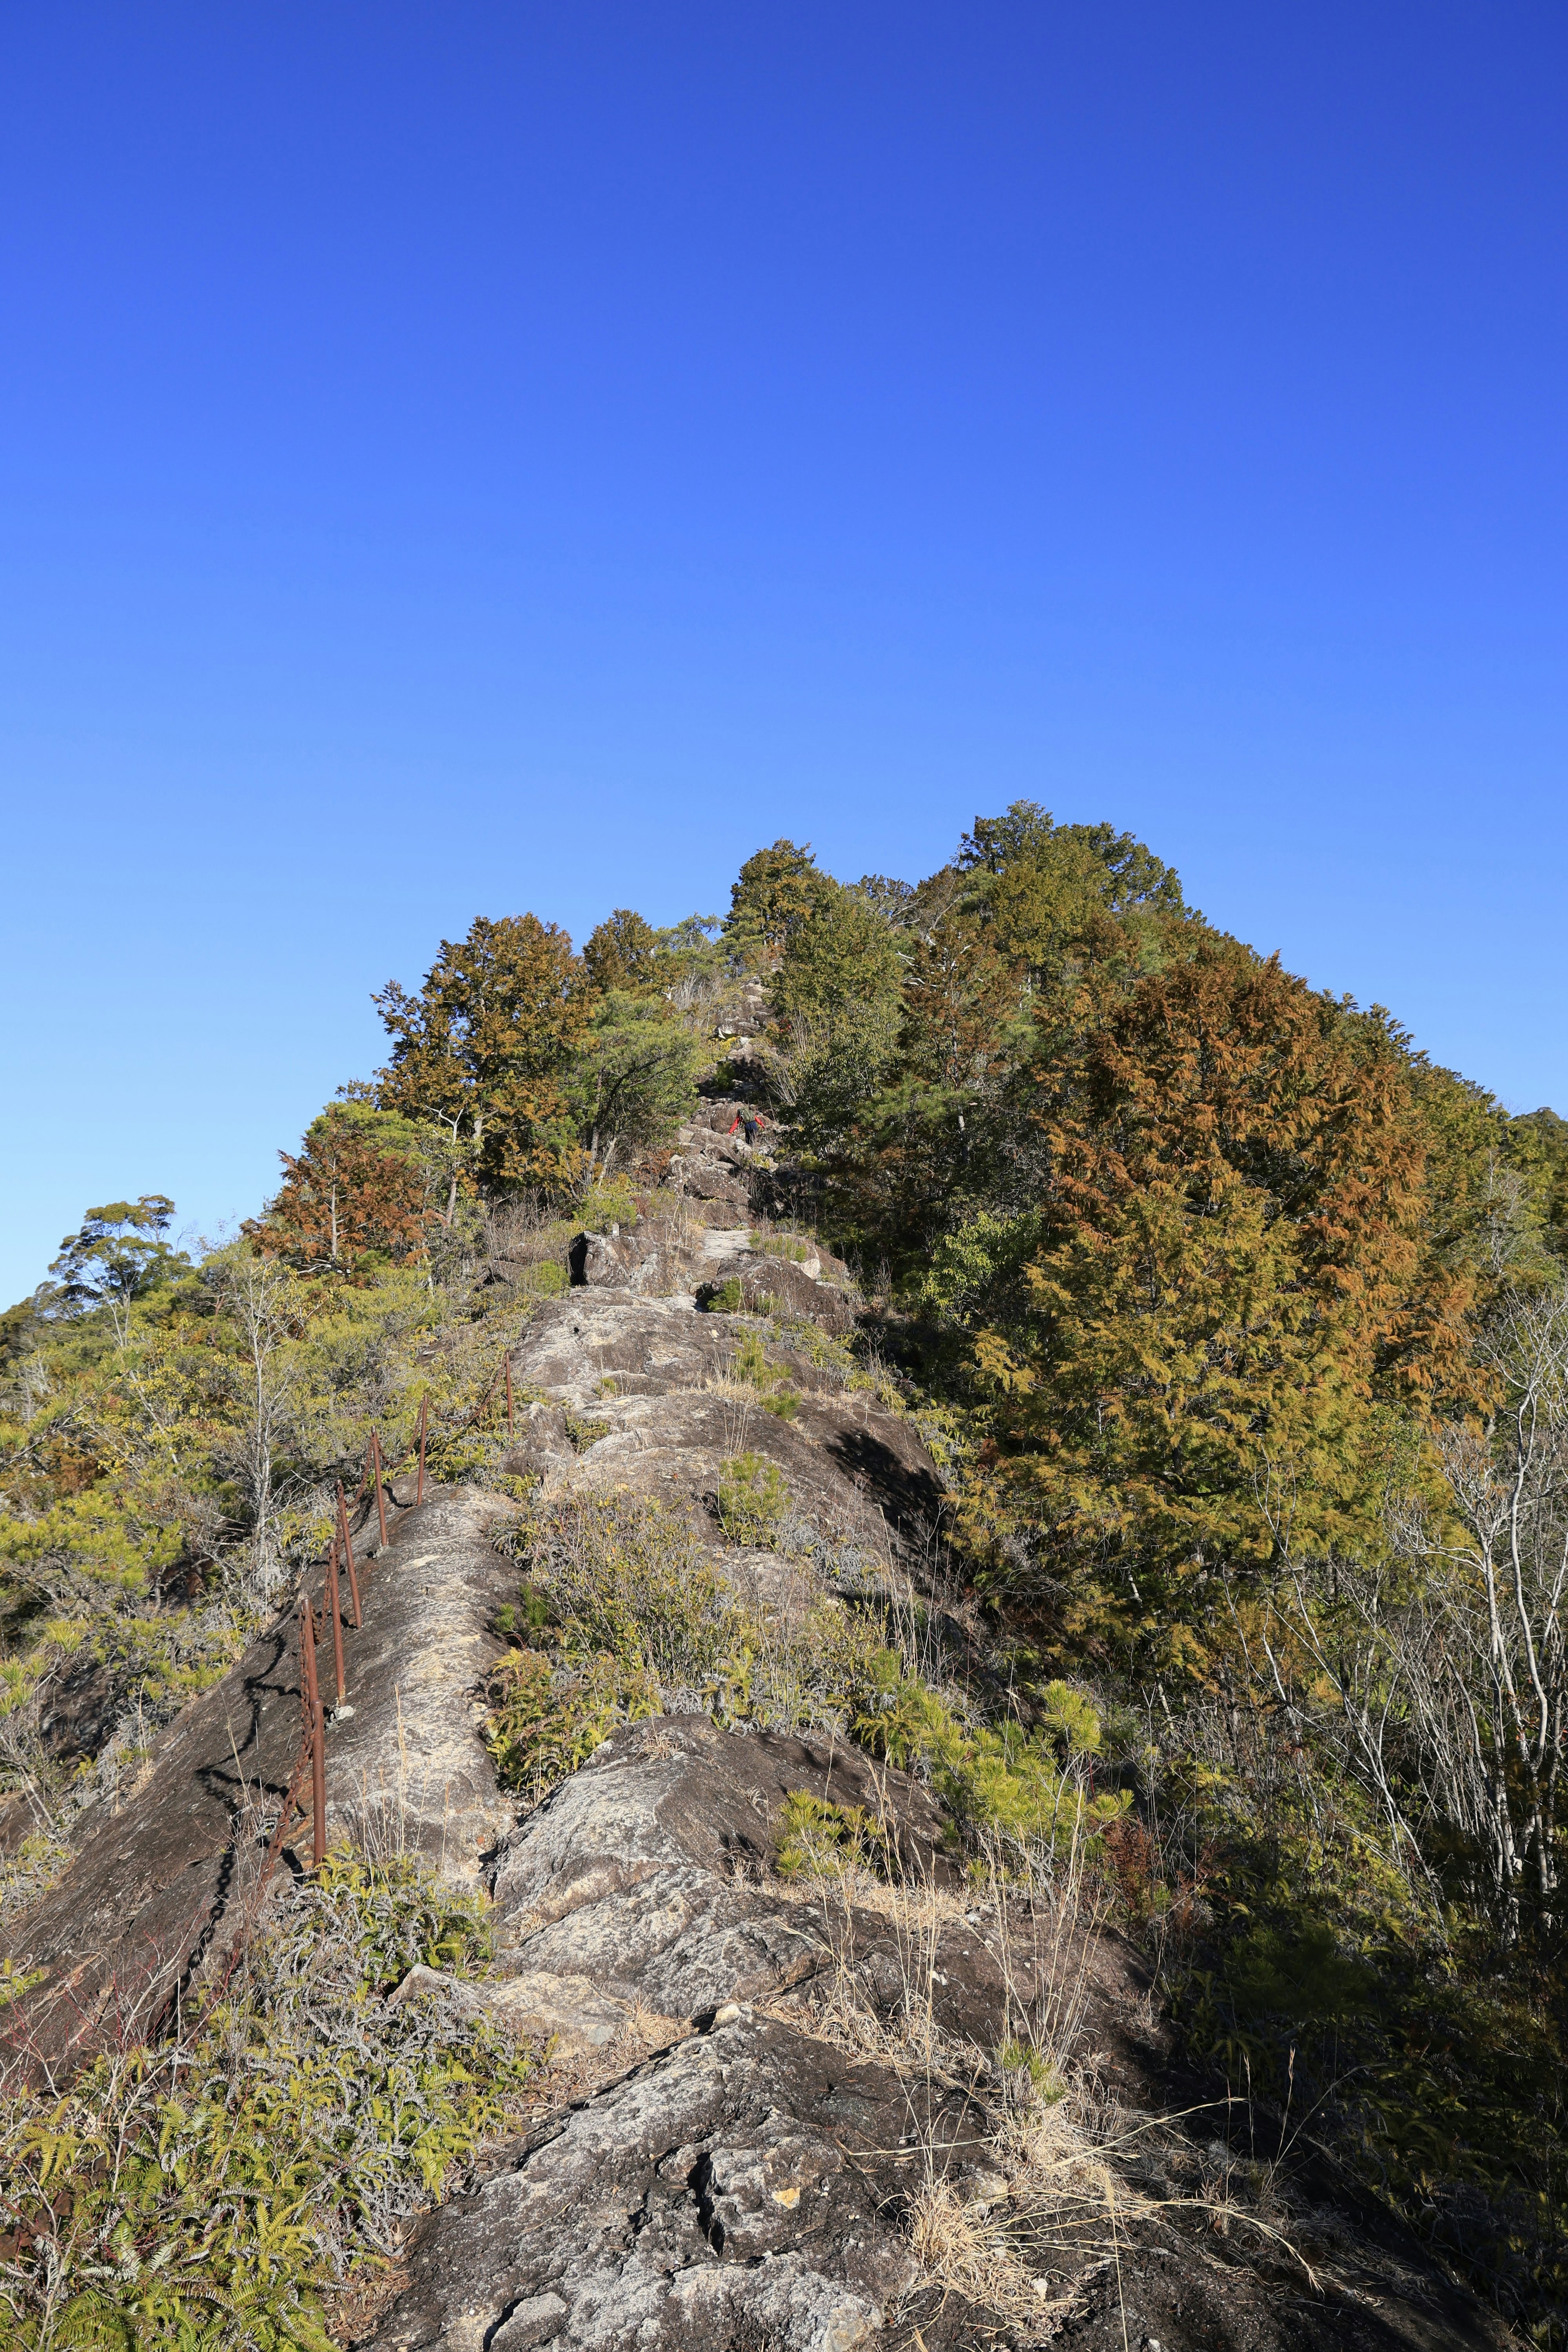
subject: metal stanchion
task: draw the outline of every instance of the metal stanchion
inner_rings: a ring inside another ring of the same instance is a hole
[[[383,1549],[386,1547],[388,1540],[383,1479],[383,1463],[378,1434],[373,1427],[371,1433],[372,1475],[374,1480],[378,1519],[380,1542]]]
[[[314,1612],[308,1595],[302,1596],[300,1636],[301,1675],[301,1697],[311,1756],[314,1826],[312,1869],[319,1868],[325,1855],[324,1714],[319,1693],[316,1664]]]
[[[331,1548],[326,1576],[326,1599],[330,1612],[332,1635],[335,1683],[335,1706],[342,1707],[346,1695],[346,1685],[338,1570],[338,1548],[335,1538]]]
[[[363,1622],[361,1598],[348,1523],[347,1508],[341,1480],[337,1486],[339,1533],[348,1576],[355,1630],[359,1629]]]
[[[313,1732],[312,1788],[314,1823],[312,1869],[319,1869],[325,1857],[326,1846],[326,1806],[324,1757],[324,1717],[322,1705],[318,1696],[313,1707]]]

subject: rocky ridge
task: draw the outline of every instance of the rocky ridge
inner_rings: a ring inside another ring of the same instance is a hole
[[[401,1486],[384,1550],[363,1533],[365,1625],[351,1646],[351,1707],[332,1725],[328,1790],[334,1829],[416,1845],[448,1879],[490,1889],[499,1946],[492,1982],[445,1989],[551,2045],[534,2116],[468,2188],[418,2226],[396,2291],[358,2335],[366,2352],[848,2351],[879,2336],[921,2352],[1051,2340],[1100,2352],[1343,2346],[1365,2352],[1503,2346],[1505,2333],[1344,2185],[1305,2165],[1247,2189],[1213,2113],[1194,2117],[1137,1953],[1048,1897],[973,1885],[949,1853],[930,1792],[833,1735],[724,1731],[695,1711],[626,1725],[531,1813],[499,1790],[481,1735],[484,1678],[503,1645],[495,1619],[516,1578],[493,1542],[513,1507],[502,1495],[446,1487],[416,1507]],[[835,1342],[857,1313],[847,1271],[815,1245],[770,1234],[751,1206],[758,1156],[727,1132],[729,1103],[682,1133],[655,1213],[629,1230],[581,1235],[569,1294],[541,1302],[510,1360],[521,1408],[507,1469],[548,1501],[578,1493],[645,1496],[692,1515],[713,1558],[754,1609],[785,1614],[828,1590],[845,1560],[898,1591],[928,1572],[942,1483],[910,1419],[848,1372]],[[21,1926],[12,1958],[41,1975],[26,2025],[57,2064],[218,1961],[251,1921],[260,1838],[288,1778],[299,1733],[298,1637],[285,1611],[228,1676],[172,1725],[133,1802],[85,1820],[71,1871]],[[784,1883],[775,1869],[782,1811],[798,1791],[882,1820],[900,1862],[890,1879]],[[780,1549],[728,1542],[712,1505],[724,1464],[743,1449],[778,1468],[792,1513]],[[742,1339],[757,1332],[799,1402],[790,1417],[767,1413],[731,1369]],[[1022,2032],[1057,2049],[1066,2097],[1048,2097],[1004,2050]]]

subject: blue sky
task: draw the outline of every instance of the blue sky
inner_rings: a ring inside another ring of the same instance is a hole
[[[1427,1050],[1524,1108],[1568,1101],[1561,961],[1568,715],[1564,645],[1568,18],[1546,5],[1347,7],[747,5],[91,5],[58,0],[0,24],[0,745],[8,852],[1,1293],[22,1296],[89,1202],[159,1189],[202,1231],[255,1210],[307,1118],[379,1055],[372,989],[423,973],[441,936],[529,906],[582,935],[614,904],[662,919],[723,907],[739,860],[780,833],[811,840],[833,871],[929,871],[973,817],[1019,796],[1142,833],[1208,914],[1321,983],[1393,1006]]]

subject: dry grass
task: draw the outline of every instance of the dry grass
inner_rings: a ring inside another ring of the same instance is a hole
[[[816,1908],[833,1959],[810,1992],[813,2032],[851,2054],[888,2065],[905,2084],[910,2129],[899,2157],[916,2170],[905,2213],[923,2289],[962,2295],[1033,2344],[1054,2336],[1093,2279],[1113,2271],[1163,2218],[1184,2211],[1222,2236],[1245,2227],[1309,2268],[1289,2242],[1287,2216],[1268,2168],[1237,2166],[1222,2148],[1197,2158],[1175,2116],[1135,2113],[1119,2104],[1084,2037],[1103,1893],[1080,1845],[1065,1855],[991,1853],[983,1886],[951,1888],[915,1867],[888,1883],[852,1864],[788,1895]],[[963,1959],[950,1946],[956,1931],[978,1926],[1005,1978],[1003,2042],[984,2051],[943,2030],[936,1987]],[[870,1999],[856,1958],[869,1917],[892,1929],[900,1984],[892,2000]],[[954,2094],[990,2117],[980,2137],[953,2141],[950,2117]]]
[[[1051,2282],[1032,2273],[1019,2253],[1015,2232],[1006,2221],[996,2219],[983,2202],[964,2200],[946,2178],[934,2174],[915,2189],[906,2207],[906,2222],[912,2252],[921,2268],[922,2285],[961,2294],[975,2305],[1016,2324],[1064,2316],[1073,2298],[1054,2294]]]

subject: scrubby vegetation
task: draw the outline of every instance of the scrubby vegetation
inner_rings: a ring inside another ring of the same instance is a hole
[[[792,1331],[790,1342],[915,1418],[947,1480],[944,1558],[984,1654],[949,1654],[935,1615],[821,1553],[776,1464],[731,1437],[703,1528],[625,1502],[525,1507],[515,1533],[520,1590],[491,1694],[494,1754],[509,1784],[536,1799],[624,1721],[679,1703],[734,1724],[826,1725],[926,1779],[948,1814],[954,1848],[1087,1839],[1126,1926],[1144,1938],[1193,2058],[1295,2114],[1543,2344],[1568,2341],[1560,2221],[1564,2148],[1563,1565],[1568,1556],[1568,1124],[1548,1110],[1510,1118],[1479,1084],[1432,1066],[1388,1013],[1317,991],[1203,919],[1154,853],[1109,826],[1062,825],[1027,803],[975,824],[936,875],[840,885],[789,841],[746,862],[726,916],[658,926],[616,909],[583,950],[535,916],[479,920],[415,988],[383,991],[388,1065],[322,1111],[240,1240],[190,1260],[168,1243],[174,1204],[156,1195],[90,1210],[34,1297],[0,1318],[0,1762],[11,1797],[0,1903],[25,1906],[58,1865],[81,1804],[132,1788],[158,1727],[232,1661],[258,1618],[323,1543],[337,1481],[357,1485],[369,1428],[405,1456],[424,1403],[436,1475],[498,1481],[507,1441],[496,1370],[540,1297],[565,1287],[572,1235],[656,1216],[677,1126],[705,1089],[743,1087],[773,1123],[754,1245],[791,1279],[819,1237],[853,1263],[868,1306],[852,1342]],[[742,1606],[710,1563],[718,1538],[800,1563],[816,1596],[794,1633]],[[725,1372],[755,1410],[790,1420],[802,1401],[760,1319]],[[98,2105],[186,2095],[146,2053],[69,2110],[86,2147]],[[809,1874],[832,1849],[876,1861],[866,1825],[799,1819],[789,1865]],[[190,2179],[218,2178],[220,2126],[194,2122]],[[733,1276],[699,1295],[718,1313],[743,1309]],[[579,1412],[567,1434],[586,1449],[604,1428]]]
[[[416,1964],[475,1974],[488,1955],[482,1906],[442,1892],[410,1861],[370,1864],[341,1850],[292,1895],[246,1957],[240,1976],[175,2035],[146,2044],[131,2032],[68,2085],[0,2094],[0,2302],[7,2342],[19,2347],[178,2346],[182,2352],[329,2352],[325,2295],[389,2265],[409,2221],[503,2124],[529,2074],[529,2060],[486,2021],[466,2019],[442,1995],[422,1991],[394,2004],[386,1999]]]

